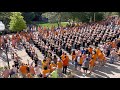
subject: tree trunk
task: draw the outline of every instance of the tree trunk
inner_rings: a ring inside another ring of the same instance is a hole
[[[58,25],[58,29],[60,25],[59,22],[59,21],[57,23]]]

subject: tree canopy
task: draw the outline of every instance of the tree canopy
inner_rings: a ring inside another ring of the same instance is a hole
[[[26,27],[26,23],[23,18],[22,13],[18,12],[12,12],[12,15],[10,17],[10,24],[8,25],[10,25],[9,29],[12,31],[20,31],[24,29],[26,29],[27,25]]]

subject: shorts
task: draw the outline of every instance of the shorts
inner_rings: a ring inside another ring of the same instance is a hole
[[[88,70],[88,68],[83,67],[83,70]]]

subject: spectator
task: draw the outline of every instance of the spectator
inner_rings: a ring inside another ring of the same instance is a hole
[[[63,60],[63,71],[61,71],[65,74],[66,74],[68,65],[68,61],[69,61],[66,55]]]

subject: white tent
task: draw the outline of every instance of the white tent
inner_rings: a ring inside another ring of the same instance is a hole
[[[4,31],[5,27],[5,26],[2,22],[1,20],[0,23],[0,31]]]

